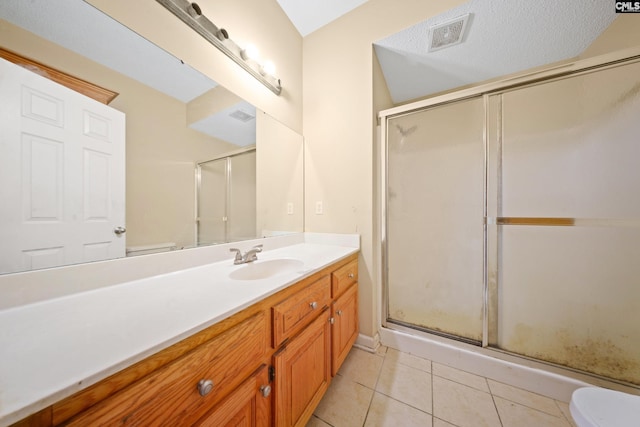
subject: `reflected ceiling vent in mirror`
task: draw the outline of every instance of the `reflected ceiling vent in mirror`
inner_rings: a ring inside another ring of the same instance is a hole
[[[255,118],[255,116],[251,115],[251,114],[241,110],[236,110],[230,114],[230,117],[232,117],[242,122],[247,122]]]
[[[429,52],[441,50],[458,44],[462,42],[468,22],[469,18],[471,14],[467,14],[442,23],[429,27]]]

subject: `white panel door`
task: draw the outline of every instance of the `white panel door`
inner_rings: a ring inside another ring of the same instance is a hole
[[[14,272],[116,258],[125,256],[125,235],[113,232],[116,228],[125,226],[125,117],[123,113],[0,58],[0,235],[0,273]]]

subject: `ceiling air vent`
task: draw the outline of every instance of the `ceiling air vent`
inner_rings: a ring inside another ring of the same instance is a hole
[[[447,48],[462,42],[465,31],[470,15],[471,14],[467,14],[442,23],[429,27],[429,47],[428,51],[431,52]]]
[[[238,120],[246,123],[247,122],[255,118],[256,117],[248,113],[241,110],[237,110],[230,114],[230,116]]]

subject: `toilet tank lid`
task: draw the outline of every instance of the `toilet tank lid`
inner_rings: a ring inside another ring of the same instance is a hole
[[[640,419],[640,396],[632,395],[620,392],[597,387],[586,387],[575,390],[573,393],[570,404],[570,412],[579,427],[607,427],[611,426],[622,427],[628,426],[631,427],[637,426]]]

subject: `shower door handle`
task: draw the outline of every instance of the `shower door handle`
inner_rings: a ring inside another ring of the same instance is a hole
[[[119,236],[125,233],[126,233],[126,228],[121,226],[117,227],[112,231]]]

